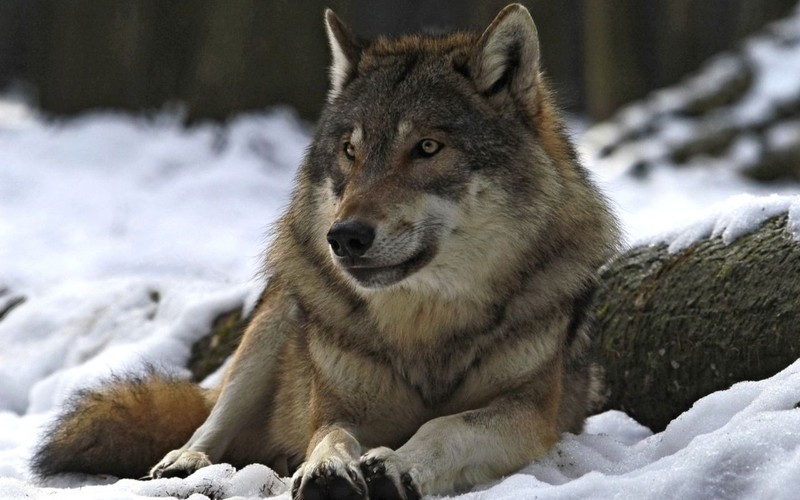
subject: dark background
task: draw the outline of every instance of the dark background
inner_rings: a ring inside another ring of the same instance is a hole
[[[185,105],[188,122],[207,118],[223,120],[235,112],[288,103],[304,117],[313,120],[323,102],[327,84],[328,49],[322,20],[324,7],[331,7],[361,35],[366,37],[423,30],[482,29],[508,1],[322,0],[0,0],[0,88],[22,84],[42,109],[55,115],[69,115],[96,108],[152,110],[177,101]],[[736,46],[736,41],[789,12],[798,0],[532,0],[521,2],[529,8],[539,29],[545,68],[558,90],[562,104],[595,120],[606,118],[624,103],[643,96],[650,90],[676,82],[715,53]]]

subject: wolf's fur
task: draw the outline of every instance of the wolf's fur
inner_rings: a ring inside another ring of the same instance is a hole
[[[564,431],[579,432],[596,396],[597,381],[585,355],[590,343],[590,305],[598,268],[616,251],[617,229],[608,207],[579,164],[561,125],[539,68],[539,47],[534,23],[522,5],[505,8],[482,35],[460,33],[442,37],[409,36],[361,43],[330,10],[325,14],[333,56],[330,93],[288,209],[277,224],[277,237],[268,255],[269,281],[207,418],[182,447],[168,453],[151,471],[152,477],[183,475],[212,462],[263,463],[284,474],[294,473],[293,496],[300,498],[417,498],[419,494],[444,493],[509,473],[547,451]],[[143,390],[141,384],[120,383],[78,399],[37,454],[36,470],[46,475],[65,470],[100,472],[113,456],[121,466],[105,471],[134,478],[175,444],[167,439],[187,430],[180,417],[207,415],[202,396],[167,409],[169,415],[152,415],[139,407],[151,400],[128,395]],[[155,379],[144,387],[161,388],[166,382]],[[65,460],[89,450],[85,461]]]

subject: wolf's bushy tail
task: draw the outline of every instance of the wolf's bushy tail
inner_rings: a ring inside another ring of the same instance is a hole
[[[31,462],[31,470],[40,478],[68,472],[113,475],[122,478],[138,478],[148,473],[149,469],[169,451],[182,446],[207,417],[213,404],[211,393],[190,382],[178,380],[151,372],[145,376],[134,378],[117,377],[95,389],[81,391],[72,397],[62,412],[47,430]]]

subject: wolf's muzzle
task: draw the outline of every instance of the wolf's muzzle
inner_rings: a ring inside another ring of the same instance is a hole
[[[370,249],[375,237],[375,229],[371,226],[359,220],[345,220],[336,222],[332,225],[327,235],[327,240],[330,245],[333,252],[337,257],[361,257]]]

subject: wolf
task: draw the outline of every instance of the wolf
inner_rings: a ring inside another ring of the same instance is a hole
[[[361,40],[329,9],[324,15],[332,56],[329,93],[287,209],[278,221],[266,261],[269,279],[218,390],[204,391],[189,383],[149,374],[138,380],[117,379],[105,386],[79,394],[57,420],[35,456],[32,468],[41,476],[70,471],[153,478],[185,476],[214,462],[243,466],[258,461],[291,478],[293,499],[416,499],[423,495],[452,493],[508,474],[547,452],[564,432],[580,433],[585,418],[600,398],[599,372],[591,362],[592,295],[597,285],[597,269],[618,250],[618,228],[611,210],[582,167],[565,132],[542,72],[536,27],[527,9],[514,3],[502,10],[483,32]]]

